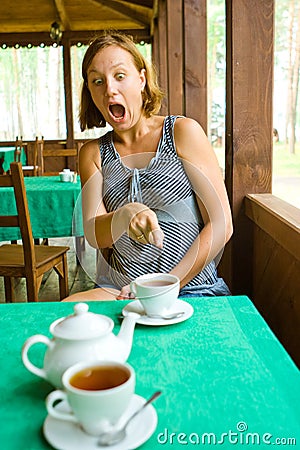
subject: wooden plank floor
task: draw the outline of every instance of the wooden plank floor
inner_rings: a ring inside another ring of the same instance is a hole
[[[82,265],[77,264],[74,238],[60,238],[56,239],[49,239],[49,245],[66,245],[70,247],[70,249],[67,254],[68,264],[69,285],[70,295],[77,292],[91,290],[94,286],[95,260],[95,251],[86,245],[82,260]],[[59,301],[59,292],[58,275],[52,270],[44,275],[41,287],[39,293],[39,301]],[[16,302],[27,302],[25,279],[19,279],[15,281]],[[4,285],[3,277],[0,277],[0,303],[5,302]]]

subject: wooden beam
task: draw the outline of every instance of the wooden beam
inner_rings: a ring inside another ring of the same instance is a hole
[[[63,28],[63,30],[69,30],[71,29],[71,25],[69,20],[68,15],[65,8],[64,0],[54,0],[56,9],[59,16],[59,18]]]
[[[166,0],[158,0],[158,6],[157,4],[158,12],[156,22],[156,26],[154,27],[153,44],[153,57],[156,68],[157,68],[159,84],[165,95],[163,99],[160,114],[167,115],[169,111],[168,100],[169,100],[168,85],[168,69],[167,46],[167,24]]]
[[[124,3],[133,4],[149,8],[153,8],[153,2],[156,0],[123,0]]]
[[[26,46],[30,45],[33,46],[39,46],[42,44],[48,46],[53,46],[53,41],[50,37],[48,32],[37,32],[35,33],[0,33],[0,46],[5,45],[8,47],[14,47],[15,45]],[[93,30],[91,31],[65,31],[63,34],[65,40],[69,40],[73,46],[79,42],[83,44],[89,43],[92,38],[99,34],[103,30]],[[138,42],[139,41],[150,42],[150,32],[149,27],[144,29],[127,29],[121,30],[125,33],[133,36],[134,40]]]
[[[158,8],[159,0],[155,0],[153,1],[152,18],[150,26],[150,33],[153,38],[155,33],[155,27],[157,32],[158,16]]]
[[[64,83],[65,102],[66,114],[67,140],[67,148],[74,148],[74,137],[73,114],[72,89],[71,68],[71,45],[69,40],[66,40],[63,36],[63,61]]]
[[[185,93],[184,97],[185,103],[185,115],[198,121],[207,133],[207,31],[206,8],[206,0],[184,0],[184,60],[184,79]]]
[[[150,25],[150,21],[148,16],[142,13],[137,11],[137,10],[127,6],[126,5],[115,0],[91,0],[93,1],[120,13],[128,17],[138,24],[143,26]]]
[[[167,10],[167,47],[168,69],[168,90],[169,114],[180,115],[184,114],[183,99],[183,15],[182,0],[166,0]]]

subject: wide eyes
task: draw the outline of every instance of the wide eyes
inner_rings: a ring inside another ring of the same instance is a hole
[[[95,79],[94,81],[93,79],[93,84],[97,85],[95,86],[99,86],[103,85],[104,81],[103,83],[103,79]]]
[[[123,80],[125,78],[125,74],[123,73],[119,73],[116,75],[116,79],[119,81]]]
[[[96,86],[100,86],[104,85],[105,82],[103,78],[96,78],[91,82]],[[125,78],[125,74],[121,72],[119,74],[119,72],[114,76],[117,81],[121,81]]]

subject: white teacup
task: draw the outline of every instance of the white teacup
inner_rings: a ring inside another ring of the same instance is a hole
[[[90,362],[78,363],[72,366],[63,374],[62,381],[64,387],[64,391],[58,390],[51,392],[46,399],[46,405],[48,412],[52,417],[63,420],[79,423],[86,432],[91,435],[99,435],[100,433],[108,430],[117,423],[126,410],[133,396],[135,388],[135,373],[133,368],[129,364],[109,361],[88,361]],[[67,401],[72,412],[63,412],[54,407],[54,403],[58,400],[63,400]]]
[[[139,300],[147,314],[164,314],[171,310],[175,303],[178,297],[180,288],[180,281],[178,277],[171,274],[153,273],[140,276],[130,283],[130,288],[131,290]]]
[[[59,173],[60,177],[60,180],[63,182],[73,182],[74,174],[70,169],[63,169],[63,171]]]

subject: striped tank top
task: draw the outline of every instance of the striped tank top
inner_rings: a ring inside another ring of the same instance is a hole
[[[107,265],[103,260],[98,268],[97,282],[100,286],[104,284],[109,284],[119,288],[130,283],[134,278],[147,273],[167,273],[180,262],[203,227],[203,223],[191,185],[176,151],[174,140],[174,127],[176,116],[167,116],[164,121],[163,132],[155,155],[147,166],[142,169],[131,169],[124,165],[113,143],[113,133],[109,132],[99,139],[102,164],[103,182],[103,199],[107,212],[111,212],[130,202],[138,202],[144,204],[155,212],[164,235],[163,249],[159,249],[150,244],[144,245],[133,240],[125,233],[113,244]],[[216,283],[217,275],[214,260],[206,268],[192,279],[186,286],[193,286]]]

